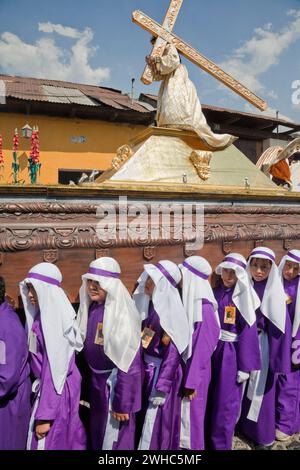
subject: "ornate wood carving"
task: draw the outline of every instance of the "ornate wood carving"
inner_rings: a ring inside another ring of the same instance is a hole
[[[123,145],[117,149],[116,155],[113,159],[111,165],[114,170],[118,170],[133,154],[133,150],[131,148],[128,144],[124,144],[126,145]]]
[[[143,248],[143,256],[145,260],[149,262],[151,260],[156,256],[156,247],[152,246],[147,246]]]
[[[210,161],[212,157],[212,152],[200,151],[193,151],[190,156],[189,159],[195,168],[199,177],[203,180],[205,181],[209,178],[210,174]]]
[[[96,249],[95,252],[95,259],[97,259],[103,257],[109,257],[110,255],[110,250],[108,249]]]
[[[43,260],[46,262],[52,263],[56,263],[58,260],[58,250],[56,249],[51,249],[49,250],[43,250]]]
[[[229,254],[232,250],[232,241],[223,241],[222,244],[222,250],[225,255]]]
[[[192,256],[196,254],[196,251],[189,249],[187,244],[184,244],[183,249],[184,256],[187,257]]]
[[[156,239],[149,238],[145,239],[120,239],[104,241],[98,238],[96,234],[95,227],[91,226],[87,228],[73,227],[72,233],[64,232],[53,227],[42,229],[39,228],[24,230],[5,228],[0,228],[0,250],[6,252],[24,250],[54,249],[61,248],[86,248],[129,247],[158,246],[179,245],[185,242],[184,237],[180,238]],[[237,227],[236,225],[229,227],[224,224],[206,224],[205,229],[205,242],[220,241],[225,241],[227,242],[239,240],[259,240],[259,244],[263,244],[264,240],[277,239],[285,240],[287,236],[294,240],[300,240],[300,224],[287,225],[283,227],[278,224],[258,224],[254,225],[245,223]],[[69,233],[66,237],[64,233]]]
[[[53,219],[53,215],[58,216],[66,217],[66,215],[73,215],[78,218],[78,214],[95,214],[100,204],[76,202],[72,203],[68,202],[28,202],[0,202],[0,220],[12,214],[16,217],[22,218],[26,215],[29,219],[35,217],[44,217],[48,216]],[[255,214],[253,215],[265,214],[276,217],[279,215],[300,215],[300,206],[293,205],[292,207],[276,205],[278,206],[255,206],[254,202],[252,206],[238,205],[231,206],[227,205],[204,205],[204,210],[205,214]],[[118,213],[119,204],[115,201],[116,212]],[[145,206],[150,211],[150,204],[146,203]],[[135,205],[129,199],[128,204]]]
[[[176,218],[171,219],[171,226],[170,233],[158,224],[152,234],[156,231],[159,235],[153,236],[150,231],[141,238],[132,239],[129,231],[125,237],[120,233],[122,227],[117,229],[116,239],[110,240],[100,239],[97,235],[96,227],[101,218],[96,214],[98,205],[94,203],[48,202],[10,202],[0,203],[0,252],[11,252],[25,250],[58,250],[62,248],[91,248],[97,250],[106,250],[113,247],[150,247],[183,245],[194,240],[193,236],[187,237],[184,233],[179,237],[176,229]],[[300,241],[300,207],[294,206],[253,206],[207,205],[205,209],[204,228],[204,236],[205,244],[216,241],[225,242],[252,240],[256,245],[261,245],[267,240],[285,240],[286,247],[289,240],[294,245],[296,240]],[[116,215],[120,214],[118,201],[109,203],[115,207]],[[152,209],[148,202],[145,206],[149,215]],[[195,233],[195,212],[193,212],[193,228]],[[128,202],[134,208],[134,203]]]
[[[283,239],[283,248],[287,251],[293,248],[293,241],[289,239],[285,239],[284,241]]]

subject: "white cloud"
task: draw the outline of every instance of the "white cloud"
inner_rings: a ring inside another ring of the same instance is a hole
[[[290,9],[287,13],[288,16],[291,16],[300,17],[300,10],[292,9]]]
[[[261,93],[266,89],[259,78],[272,67],[279,63],[280,57],[285,50],[296,41],[300,39],[300,10],[290,10],[287,15],[293,18],[286,27],[277,32],[272,31],[272,25],[269,23],[261,28],[254,29],[254,36],[233,52],[232,57],[225,61],[220,65],[224,70],[239,80],[254,92]]]
[[[278,95],[277,94],[274,90],[271,90],[267,92],[267,94],[270,98],[278,100],[276,99],[278,99]]]
[[[69,27],[64,26],[60,24],[53,24],[49,22],[45,23],[39,23],[38,26],[39,31],[41,31],[47,33],[53,33],[55,32],[60,35],[72,38],[78,38],[82,36],[82,33],[78,32],[76,29]]]
[[[82,83],[95,84],[99,84],[104,80],[108,79],[110,75],[110,70],[106,67],[93,68],[90,64],[90,60],[96,52],[96,47],[91,46],[94,34],[90,28],[86,28],[81,32],[75,29],[58,24],[53,24],[49,23],[39,23],[39,30],[44,33],[52,34],[54,33],[74,39],[75,42],[70,49],[64,49],[58,46],[53,37],[45,36],[31,44],[24,42],[21,38],[14,34],[9,32],[4,32],[0,37],[0,69],[2,73],[77,82]]]

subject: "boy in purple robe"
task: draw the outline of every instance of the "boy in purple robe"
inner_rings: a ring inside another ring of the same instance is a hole
[[[181,419],[180,448],[192,450],[204,450],[204,421],[209,383],[211,378],[211,357],[218,343],[220,336],[220,324],[218,314],[218,306],[208,279],[212,271],[211,267],[205,259],[199,256],[191,256],[184,261],[180,267],[182,274],[182,295],[189,325],[189,345],[184,355],[185,361],[183,379],[183,396],[181,404]]]
[[[31,382],[29,376],[30,370],[28,362],[28,350],[26,334],[18,316],[14,310],[5,299],[5,284],[4,279],[0,276],[0,450],[24,450],[26,447],[26,441],[30,416],[30,404]]]
[[[41,263],[31,268],[24,281],[20,283],[20,289],[26,316],[27,328],[29,335],[29,356],[32,375],[35,379],[32,388],[34,398],[30,421],[27,443],[27,450],[84,450],[86,446],[86,437],[84,428],[79,417],[79,408],[81,377],[75,363],[75,350],[79,350],[83,347],[75,320],[75,312],[66,295],[60,286],[62,279],[61,273],[57,267],[50,263]]]
[[[241,254],[231,253],[217,267],[215,271],[220,275],[222,280],[219,287],[214,289],[214,294],[218,304],[218,310],[221,327],[221,338],[212,357],[212,378],[210,390],[210,418],[209,435],[211,446],[214,450],[230,450],[232,446],[232,441],[236,424],[239,418],[241,405],[245,384],[251,371],[260,369],[261,364],[260,359],[258,337],[255,321],[255,310],[260,303],[251,286],[246,271],[246,260]]]
[[[88,273],[82,276],[83,282],[80,292],[80,306],[78,314],[78,321],[84,342],[84,355],[91,373],[91,379],[89,389],[90,413],[90,442],[93,450],[133,450],[135,445],[135,416],[141,407],[142,366],[141,360],[140,335],[141,323],[140,316],[130,295],[119,278],[121,273],[119,264],[113,258],[103,257],[91,262]]]
[[[261,371],[251,374],[246,393],[244,397],[240,424],[240,428],[244,435],[252,440],[262,448],[270,448],[275,439],[275,388],[277,373],[289,373],[291,357],[290,351],[291,341],[291,326],[287,311],[286,297],[275,261],[275,253],[267,247],[256,247],[250,254],[247,269],[255,290],[262,303],[256,312],[259,337],[261,361]]]
[[[181,279],[181,274],[177,265],[169,261],[161,261],[156,265],[144,265],[145,270],[138,281],[138,286],[133,296],[143,320],[142,327],[142,336],[144,371],[145,375],[143,387],[143,408],[140,416],[143,426],[138,448],[142,450],[175,450],[179,448],[180,436],[180,389],[182,378],[182,360],[181,355],[188,346],[188,324],[186,314],[177,287]]]
[[[299,278],[300,256],[300,250],[290,250],[282,259],[278,268],[282,278],[285,292],[288,296],[287,307],[292,326],[291,363],[291,372],[286,374],[282,374],[278,376],[276,387],[276,439],[280,441],[286,441],[294,434],[299,432],[300,428],[300,378],[299,355],[296,351],[300,345],[300,310],[300,290]]]

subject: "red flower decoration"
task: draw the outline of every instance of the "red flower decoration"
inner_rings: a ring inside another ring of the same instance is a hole
[[[19,137],[17,132],[15,132],[13,139],[13,151],[16,151],[14,152],[18,151],[19,143]]]
[[[0,135],[0,166],[3,166],[4,164],[4,160],[2,150],[2,144],[3,142],[2,135]]]
[[[39,137],[38,132],[37,130],[33,130],[31,138],[31,147],[30,158],[32,162],[32,163],[36,164],[39,163]]]

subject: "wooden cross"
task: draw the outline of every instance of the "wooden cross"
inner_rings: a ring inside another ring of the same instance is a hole
[[[162,26],[140,11],[137,10],[132,13],[132,21],[157,38],[150,56],[157,57],[162,57],[167,43],[173,44],[182,55],[231,89],[256,107],[263,111],[267,109],[267,103],[248,89],[238,81],[224,71],[213,62],[201,54],[195,49],[186,43],[180,38],[172,33],[173,28],[180,9],[184,0],[171,0],[167,13],[163,22]],[[152,68],[147,65],[141,78],[144,84],[151,84],[153,80],[153,73]]]
[[[168,31],[171,32],[173,28],[177,18],[179,12],[183,2],[183,0],[171,0],[169,7],[162,25],[163,28]],[[162,37],[158,36],[156,40],[151,53],[150,56],[155,57],[161,57],[165,49],[167,43]],[[143,83],[147,85],[153,83],[153,68],[146,64],[146,66],[143,73],[141,79]],[[136,12],[133,12],[133,18],[134,16]]]

